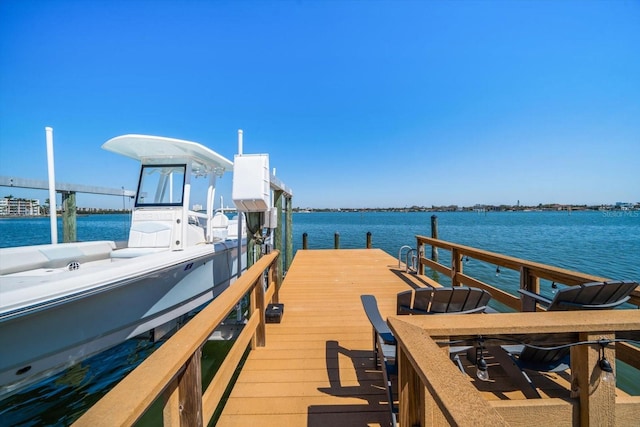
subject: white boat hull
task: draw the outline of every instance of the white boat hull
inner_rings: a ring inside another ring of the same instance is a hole
[[[214,211],[215,182],[226,172],[233,170],[233,163],[207,147],[191,141],[145,135],[122,135],[103,143],[103,149],[140,161],[140,171],[127,247],[119,250],[112,241],[101,241],[43,245],[0,249],[0,397],[105,350],[128,339],[158,328],[164,333],[166,325],[214,298],[227,287],[238,273],[238,258],[246,266],[246,244],[239,258],[237,242],[246,238],[246,225],[241,213],[230,219],[222,208]],[[266,176],[256,174],[250,168],[234,178],[248,188],[259,188],[262,195],[269,193],[268,167],[261,167]],[[196,208],[195,201],[207,203]],[[276,221],[270,221],[268,226],[276,227]]]
[[[234,241],[200,246],[182,251],[156,253],[131,259],[110,261],[94,267],[81,267],[76,271],[65,271],[60,274],[59,287],[66,287],[72,291],[46,300],[40,300],[4,313],[0,317],[0,392],[0,396],[9,394],[32,383],[124,341],[159,327],[181,316],[211,300],[229,286],[237,273],[237,248]],[[0,286],[5,290],[14,286],[31,286],[37,293],[38,276],[18,274],[0,277]],[[99,283],[84,283],[80,286],[74,286],[74,281],[89,281],[96,277],[102,278]],[[45,274],[48,288],[57,282]],[[101,273],[97,277],[91,268]]]

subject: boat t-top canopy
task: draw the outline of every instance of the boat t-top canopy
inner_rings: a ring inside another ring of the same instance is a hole
[[[198,143],[184,140],[156,136],[129,134],[110,139],[102,145],[103,149],[137,160],[145,164],[152,163],[156,164],[180,160],[191,162],[191,167],[194,174],[201,174],[214,173],[220,177],[224,172],[233,170],[233,163],[229,160],[210,149]]]

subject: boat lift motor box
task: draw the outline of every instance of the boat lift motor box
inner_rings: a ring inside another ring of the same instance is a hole
[[[279,323],[281,322],[284,310],[284,304],[268,304],[268,305],[265,311],[265,319],[266,323]]]
[[[269,210],[270,206],[270,186],[269,159],[267,154],[260,154],[256,155],[236,155],[234,158],[234,170],[232,190],[232,198],[238,210],[244,212],[265,212]]]
[[[274,229],[278,227],[278,209],[275,207],[271,207],[266,213],[264,217],[264,222],[263,227],[271,229]]]

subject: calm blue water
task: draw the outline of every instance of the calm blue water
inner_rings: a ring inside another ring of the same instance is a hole
[[[51,243],[50,222],[48,216],[38,218],[22,218],[0,219],[0,247],[22,246]],[[107,215],[77,216],[77,241],[108,240],[120,241],[128,239],[128,232],[130,225],[130,214],[111,214]],[[62,242],[62,219],[58,217],[58,242]]]
[[[491,212],[487,213],[463,212],[437,213],[440,239],[582,272],[617,279],[640,280],[640,212],[603,212],[516,212]],[[133,340],[84,362],[78,366],[0,402],[0,425],[68,425],[157,347],[147,341]],[[430,213],[372,212],[294,213],[294,251],[302,247],[302,233],[307,233],[309,249],[333,248],[335,232],[340,233],[340,248],[363,248],[366,244],[366,233],[371,231],[373,245],[396,257],[402,244],[415,247],[415,234],[430,236]],[[0,247],[50,243],[48,218],[35,219],[0,219]],[[78,240],[127,240],[129,215],[95,215],[78,218]],[[504,269],[496,276],[495,266],[472,260],[464,266],[465,272],[483,281],[515,293],[519,283],[518,274]],[[619,371],[618,385],[626,389],[638,374],[631,378]],[[440,250],[440,260],[446,264],[450,254]],[[543,283],[543,293],[551,294],[550,284]]]
[[[440,239],[592,274],[614,278],[640,278],[640,211],[589,212],[562,212],[491,212],[486,214],[471,212],[451,212],[437,213]],[[401,245],[415,246],[415,234],[430,236],[430,213],[410,212],[334,212],[294,214],[294,252],[302,247],[302,233],[308,233],[309,248],[333,248],[335,232],[340,233],[340,248],[363,248],[366,244],[366,232],[372,232],[373,247],[382,249],[395,257]],[[24,219],[0,219],[0,247],[18,246],[50,243],[49,218],[28,218]],[[129,214],[80,216],[77,231],[79,241],[99,240],[127,240],[130,222]],[[59,241],[62,241],[62,222],[58,219]]]
[[[634,211],[589,212],[563,212],[491,212],[487,213],[463,212],[451,212],[437,213],[439,238],[448,241],[596,275],[622,279],[640,278],[640,212]],[[309,248],[331,248],[334,244],[334,232],[340,233],[340,248],[365,248],[367,231],[371,231],[373,245],[396,257],[401,246],[407,244],[415,248],[415,235],[431,236],[430,219],[433,213],[375,212],[345,212],[341,213],[318,213],[298,214],[294,215],[294,246],[299,249],[304,231],[308,234]],[[439,258],[444,259],[442,250]]]

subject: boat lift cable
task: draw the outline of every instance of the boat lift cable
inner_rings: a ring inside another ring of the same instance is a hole
[[[610,344],[619,342],[640,345],[640,341],[626,338],[605,339],[581,341],[554,346],[543,346],[525,342],[521,340],[513,339],[504,336],[493,338],[495,337],[481,337],[470,339],[465,339],[446,341],[440,343],[452,346],[463,344],[468,344],[474,341],[488,341],[492,340],[507,341],[513,342],[513,343],[527,346],[537,350],[548,351],[559,350],[580,345],[589,345],[598,344],[602,346],[606,346]]]

